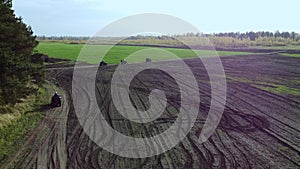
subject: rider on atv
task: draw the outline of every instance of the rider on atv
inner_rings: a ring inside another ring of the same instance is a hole
[[[61,105],[61,98],[56,91],[55,94],[52,96],[51,101],[51,105],[54,107],[60,107]]]

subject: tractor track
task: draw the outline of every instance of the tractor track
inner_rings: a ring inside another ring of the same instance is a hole
[[[221,58],[227,75],[237,79],[228,78],[228,96],[224,113],[218,128],[208,141],[202,144],[198,144],[198,138],[205,121],[210,105],[210,84],[206,71],[199,61],[191,59],[186,60],[197,79],[201,100],[199,114],[194,126],[186,138],[171,150],[159,155],[142,159],[134,159],[121,157],[108,152],[95,144],[86,134],[80,124],[73,105],[78,103],[79,99],[85,100],[86,104],[81,106],[88,111],[94,109],[90,103],[92,95],[85,89],[85,83],[75,78],[75,83],[82,84],[80,88],[73,89],[81,95],[72,99],[72,77],[73,67],[47,69],[47,76],[50,81],[56,79],[59,85],[63,90],[63,96],[64,100],[62,108],[52,109],[47,112],[47,116],[33,132],[22,150],[15,155],[8,168],[70,168],[74,169],[115,168],[205,168],[221,168],[244,168],[248,169],[255,168],[300,168],[300,96],[278,94],[262,90],[252,84],[273,83],[289,86],[293,80],[300,80],[300,58],[281,57],[274,53],[243,56],[226,57]],[[125,119],[117,111],[112,102],[110,87],[111,79],[116,66],[108,66],[98,69],[96,84],[96,93],[98,105],[106,121],[116,130],[125,135],[137,137],[149,137],[159,134],[168,128],[176,120],[180,105],[180,94],[176,82],[163,72],[147,71],[136,76],[130,86],[130,98],[134,107],[146,111],[149,107],[148,97],[151,90],[159,88],[164,91],[168,99],[167,108],[161,117],[150,123],[138,124]],[[95,65],[81,67],[82,71],[90,71]],[[186,88],[191,85],[186,81]],[[163,64],[174,62],[170,61]]]
[[[55,108],[50,109],[46,111],[46,115],[43,119],[33,131],[29,134],[30,136],[27,140],[23,147],[19,151],[15,153],[13,157],[9,159],[6,163],[0,165],[0,168],[61,168],[65,168],[67,159],[66,138],[67,131],[66,129],[67,115],[69,111],[70,104],[69,103],[69,97],[61,89],[59,92],[64,99],[61,107]],[[52,77],[57,77],[62,73],[57,73],[59,74],[52,75]],[[55,91],[52,89],[48,89],[51,93]]]

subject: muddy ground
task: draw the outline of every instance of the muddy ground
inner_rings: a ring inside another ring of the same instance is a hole
[[[274,84],[297,90],[300,90],[300,58],[284,57],[274,54],[257,55],[222,57],[222,61],[227,78],[227,95],[226,106],[221,121],[212,137],[206,143],[198,144],[198,137],[206,118],[210,105],[211,96],[209,78],[200,60],[192,59],[185,60],[196,77],[200,92],[201,100],[198,117],[194,126],[185,139],[172,149],[163,154],[152,157],[139,159],[125,158],[108,152],[95,144],[84,132],[75,113],[73,103],[77,103],[79,99],[84,99],[87,104],[81,106],[85,109],[92,109],[89,104],[90,94],[79,88],[74,91],[81,93],[80,97],[72,98],[72,68],[52,68],[47,71],[47,77],[49,81],[57,80],[58,84],[63,90],[63,107],[49,110],[45,118],[21,150],[6,164],[6,168],[121,168],[246,168],[300,168],[300,96],[295,93],[280,93],[269,90],[264,90],[264,87],[274,88]],[[148,137],[156,135],[166,130],[174,121],[177,117],[180,106],[180,92],[177,84],[174,79],[164,72],[157,70],[151,70],[143,71],[134,78],[130,87],[130,95],[132,103],[138,110],[147,110],[149,106],[148,96],[152,89],[160,89],[164,91],[167,97],[167,107],[162,116],[154,121],[145,124],[135,123],[125,119],[118,113],[111,100],[110,83],[116,65],[99,68],[96,83],[96,93],[98,105],[106,121],[116,130],[125,135],[136,137]],[[92,67],[85,67],[83,71],[89,72]],[[172,65],[172,60],[162,64]]]

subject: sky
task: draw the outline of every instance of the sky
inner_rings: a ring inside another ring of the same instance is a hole
[[[171,15],[182,19],[190,23],[196,27],[202,32],[207,33],[230,32],[265,31],[294,31],[300,33],[300,23],[299,12],[300,0],[287,0],[283,1],[265,0],[208,0],[204,1],[200,0],[104,0],[13,0],[13,8],[17,16],[21,16],[24,22],[32,27],[35,34],[41,36],[91,36],[101,29],[105,26],[119,19],[132,15],[144,13],[158,13]]]

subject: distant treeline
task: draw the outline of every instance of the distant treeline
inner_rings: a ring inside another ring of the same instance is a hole
[[[70,43],[74,42],[75,43],[84,43],[91,38],[89,37],[83,37],[67,36],[49,36],[51,37],[44,36],[38,36],[37,39],[39,41],[62,41]]]
[[[283,32],[275,31],[277,32],[261,31],[257,32],[249,31],[251,32],[241,33],[237,32],[223,33],[219,33],[211,35],[207,35],[214,44],[221,46],[230,47],[230,45],[234,47],[239,47],[260,46],[295,46],[300,45],[300,34],[295,32]]]
[[[283,32],[277,31],[273,33],[274,32],[264,31],[254,32],[250,31],[252,32],[241,33],[237,32],[223,33],[212,34],[215,36],[220,37],[230,37],[240,39],[251,39],[249,40],[254,41],[257,39],[261,37],[274,38],[280,38],[291,39],[294,41],[299,41],[300,39],[300,34],[299,34],[295,32]],[[210,36],[208,33],[207,36]]]
[[[209,46],[235,48],[255,46],[295,46],[300,45],[300,34],[295,32],[282,32],[278,31],[274,32],[264,31],[255,32],[251,31],[244,33],[237,32],[219,33],[208,34],[198,33],[188,33],[180,35],[164,36],[144,36],[142,35],[132,36],[125,39],[118,43],[125,45],[159,45],[180,46],[185,45],[181,42],[186,42],[190,45],[197,46]],[[58,37],[54,36],[50,37],[40,36],[37,40],[44,41],[61,41],[67,43],[84,43],[91,38],[88,37],[80,37],[62,36]],[[105,44],[110,44],[116,42],[121,38],[112,38],[106,37],[104,38],[93,38],[92,42],[93,41],[98,42]],[[209,41],[206,41],[208,37]]]

